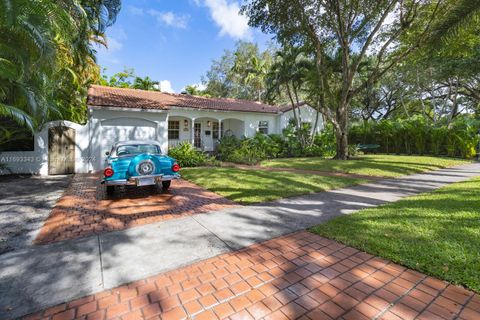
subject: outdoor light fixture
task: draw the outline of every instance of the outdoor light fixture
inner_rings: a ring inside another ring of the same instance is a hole
[[[210,127],[211,127],[211,121],[208,120],[207,122],[207,126]]]
[[[186,118],[184,121],[184,126],[188,127],[186,126],[188,126],[188,121]]]

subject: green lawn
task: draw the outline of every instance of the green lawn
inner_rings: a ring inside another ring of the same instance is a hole
[[[426,156],[409,156],[387,155],[363,155],[351,160],[344,161],[321,158],[289,158],[269,160],[262,162],[262,166],[268,167],[300,169],[333,172],[339,172],[364,175],[377,176],[394,177],[453,166],[470,162],[466,160]]]
[[[262,202],[309,193],[324,191],[330,189],[343,187],[364,182],[367,180],[359,179],[319,176],[320,175],[304,175],[296,173],[286,172],[270,172],[263,170],[248,170],[232,168],[184,168],[182,171],[182,177],[194,183],[217,193],[227,198],[242,204],[248,204]]]
[[[480,177],[470,181],[450,185],[434,192],[404,199],[397,202],[372,209],[363,210],[354,214],[337,218],[313,228],[310,231],[393,261],[408,267],[451,282],[463,285],[479,293],[480,291]]]

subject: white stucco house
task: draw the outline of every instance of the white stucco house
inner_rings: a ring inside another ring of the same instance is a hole
[[[88,110],[88,120],[85,126],[66,121],[56,121],[48,123],[34,138],[34,151],[0,152],[0,163],[6,164],[8,168],[2,173],[33,173],[43,175],[69,173],[82,173],[102,170],[105,154],[115,142],[127,140],[155,140],[160,142],[163,150],[167,152],[169,147],[175,146],[184,141],[188,141],[201,151],[214,151],[216,143],[223,135],[233,135],[239,138],[253,136],[258,132],[269,134],[280,134],[294,116],[291,106],[274,106],[252,101],[231,99],[211,98],[151,91],[107,87],[94,85],[89,89],[87,102]],[[312,108],[305,104],[298,107],[301,121],[314,125],[318,116],[316,131],[320,131],[323,127],[322,117]]]

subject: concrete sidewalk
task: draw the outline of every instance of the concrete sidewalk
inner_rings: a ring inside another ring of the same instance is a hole
[[[361,209],[375,206],[407,196],[430,191],[450,183],[463,181],[480,174],[480,164],[476,163],[458,167],[382,181],[336,190],[281,200],[254,206],[228,209],[212,213],[201,214],[106,234],[11,252],[0,256],[0,318],[5,319],[17,317],[67,301],[140,279],[259,242],[309,227],[340,215],[348,214]]]

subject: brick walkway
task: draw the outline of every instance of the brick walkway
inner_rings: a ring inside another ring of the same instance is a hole
[[[53,307],[28,317],[30,319],[160,319],[166,320],[191,318],[196,319],[327,319],[466,319],[480,319],[480,295],[438,280],[310,233],[302,231],[245,248],[239,251],[221,255],[186,267]]]
[[[172,186],[168,192],[161,192],[150,187],[137,188],[133,187],[118,187],[113,197],[108,198],[105,193],[105,189],[100,183],[100,176],[91,174],[76,174],[70,185],[49,216],[35,241],[36,244],[45,244],[105,232],[124,229],[135,226],[152,223],[193,214],[219,210],[237,205],[233,202],[214,193],[183,180],[172,181]]]

